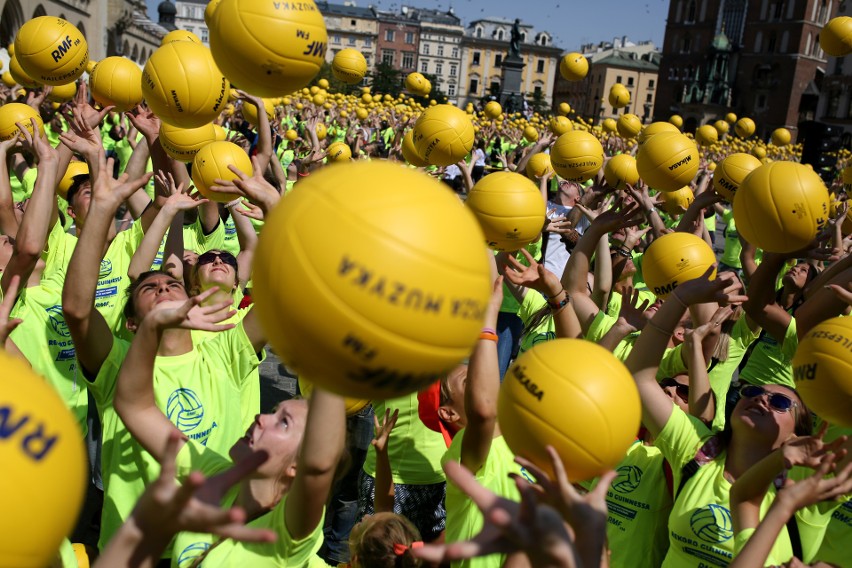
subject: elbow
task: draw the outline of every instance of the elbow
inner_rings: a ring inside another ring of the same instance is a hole
[[[71,294],[63,294],[63,298],[62,309],[64,318],[69,327],[82,322],[90,315],[92,307],[90,306],[84,306],[77,302],[75,300]]]

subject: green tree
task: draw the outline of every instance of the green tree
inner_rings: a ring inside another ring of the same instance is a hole
[[[394,97],[398,97],[404,89],[402,72],[394,68],[386,62],[382,61],[377,64],[375,70],[371,76],[371,89],[373,93],[388,94]]]

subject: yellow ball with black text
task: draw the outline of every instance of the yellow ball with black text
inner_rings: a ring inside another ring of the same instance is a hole
[[[327,147],[327,156],[330,162],[340,163],[349,161],[351,159],[352,155],[350,146],[346,143],[342,141],[334,142]]]
[[[819,36],[819,40],[820,46],[826,54],[836,57],[842,57],[852,53],[852,17],[848,16],[838,16],[830,20],[823,28]]]
[[[761,166],[760,160],[752,155],[743,153],[733,153],[718,162],[713,174],[713,186],[717,193],[723,196],[727,201],[732,201],[741,183],[752,171]]]
[[[847,428],[852,428],[852,354],[849,348],[852,343],[852,319],[845,317],[835,317],[818,323],[801,338],[792,362],[794,382],[797,390],[810,411],[832,424]]]
[[[695,143],[683,134],[672,132],[661,132],[650,137],[640,146],[636,156],[637,168],[641,178],[652,188],[662,191],[675,191],[690,183],[697,174],[699,166],[699,154]]]
[[[50,85],[60,85],[75,81],[85,72],[88,59],[88,44],[80,30],[64,19],[51,16],[40,16],[27,21],[18,31],[15,40],[15,57],[28,75],[41,84]]]
[[[674,232],[662,236],[654,240],[644,254],[642,264],[643,276],[649,289],[658,297],[665,298],[684,282],[701,277],[716,261],[714,250],[702,239],[694,234],[682,232]],[[716,278],[714,270],[710,278]]]
[[[0,406],[3,410],[3,442],[0,446],[0,497],[7,511],[0,517],[0,531],[4,535],[0,542],[0,565],[19,568],[40,568],[51,565],[62,542],[73,530],[85,494],[88,470],[82,432],[77,421],[53,388],[41,377],[34,373],[25,361],[0,352],[0,366],[3,370],[0,381]]]
[[[828,190],[819,176],[808,166],[796,162],[780,161],[760,166],[752,171],[743,181],[734,196],[733,213],[739,235],[751,244],[768,252],[789,253],[802,249],[813,241],[828,221],[830,200]]]
[[[211,122],[220,114],[227,102],[230,84],[217,66],[211,55],[210,50],[204,46],[188,41],[176,41],[161,46],[150,57],[142,70],[142,88],[146,102],[153,112],[163,121],[182,128],[195,128]]]
[[[484,236],[475,218],[441,182],[411,168],[385,161],[359,161],[322,169],[299,182],[299,186],[270,213],[260,237],[254,265],[253,294],[263,328],[281,359],[299,375],[310,378],[316,385],[345,396],[362,399],[386,399],[401,396],[429,385],[467,356],[477,340],[491,292],[491,276],[482,245]]]
[[[583,182],[595,176],[603,165],[604,157],[603,149],[598,139],[588,131],[574,130],[561,135],[554,143],[551,149],[551,164],[558,175],[568,181]]]
[[[357,84],[363,79],[367,71],[367,65],[365,57],[360,51],[350,48],[345,48],[338,52],[334,57],[332,63],[332,72],[335,78],[347,84]]]
[[[19,123],[31,133],[33,132],[33,128],[31,119],[35,119],[38,132],[43,136],[44,134],[44,127],[42,119],[38,111],[28,105],[20,103],[6,103],[0,107],[0,140],[4,141],[8,140],[20,132],[17,124]]]
[[[212,123],[195,128],[187,129],[173,126],[162,121],[159,132],[159,138],[160,144],[165,152],[174,159],[183,162],[191,162],[201,148],[217,140],[216,131]]]
[[[251,94],[264,97],[277,97],[305,86],[316,76],[325,60],[328,38],[324,19],[314,0],[303,0],[299,2],[258,2],[254,0],[220,0],[212,15],[209,38],[212,55],[218,67],[228,80]]]
[[[225,141],[216,141],[203,146],[195,155],[192,162],[192,181],[200,193],[205,197],[214,201],[227,203],[234,199],[236,195],[214,191],[210,188],[215,185],[215,179],[230,181],[239,177],[227,167],[232,165],[248,176],[253,176],[253,167],[250,159],[244,150],[235,144]]]
[[[641,405],[637,388],[630,372],[611,352],[593,342],[576,339],[557,339],[537,344],[517,358],[508,371],[500,389],[497,405],[497,417],[506,442],[513,453],[529,460],[553,476],[553,472],[546,446],[553,446],[561,458],[569,479],[574,482],[592,479],[611,469],[623,459],[640,426]]]
[[[448,166],[457,162],[469,154],[473,147],[475,133],[470,117],[463,110],[448,104],[431,106],[424,111],[414,124],[413,131],[413,141],[417,150],[417,154],[430,164],[437,166]]]
[[[402,154],[405,160],[410,164],[417,167],[426,167],[430,164],[422,158],[418,153],[413,139],[414,131],[410,129],[404,134],[401,147]]]
[[[470,191],[465,204],[474,214],[483,230],[488,248],[499,251],[515,251],[538,239],[544,226],[546,210],[545,203],[538,186],[528,178],[520,174],[512,172],[496,172],[481,178]]]
[[[131,60],[120,56],[111,56],[100,60],[89,76],[89,88],[94,99],[103,106],[115,105],[115,111],[124,112],[129,110],[141,103],[143,99],[142,84],[142,73],[138,66]]]

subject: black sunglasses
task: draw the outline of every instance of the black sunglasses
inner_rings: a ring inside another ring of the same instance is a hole
[[[760,386],[752,385],[745,385],[740,389],[740,393],[743,397],[750,398],[757,398],[767,393],[770,408],[777,413],[784,413],[791,412],[794,408],[798,406],[798,403],[790,397],[781,393],[770,392]]]
[[[196,261],[199,266],[213,263],[218,258],[224,263],[229,265],[236,269],[238,265],[235,257],[231,254],[227,252],[208,251],[200,255]]]
[[[678,383],[675,379],[671,378],[666,378],[659,382],[660,386],[664,388],[667,387],[675,387],[676,393],[680,398],[684,400],[688,400],[689,392],[689,385],[685,385]]]

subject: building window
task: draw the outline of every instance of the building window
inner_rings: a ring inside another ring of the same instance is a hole
[[[209,36],[209,32],[208,28],[205,27],[201,29],[201,38],[202,42],[208,42]]]
[[[616,83],[620,83],[619,84],[623,83],[623,77],[619,75],[616,78]]]
[[[683,41],[683,45],[682,52],[687,53],[691,51],[692,43],[692,39],[690,36],[686,36]]]
[[[497,81],[491,81],[489,89],[490,93],[491,93],[495,95],[499,95],[501,88],[500,83]]]
[[[366,37],[363,41],[363,46],[366,47],[371,47],[372,45],[372,41],[370,37]]]
[[[442,62],[438,61],[440,62],[436,62],[436,66],[435,67],[436,71],[436,75],[441,75],[443,70],[443,66]]]
[[[421,60],[421,65],[420,72],[423,73],[428,73],[428,61],[423,60],[422,62]]]
[[[453,77],[457,76],[457,66],[455,65],[450,65],[450,67],[449,76]]]
[[[423,45],[423,54],[426,55],[430,55],[430,44],[426,43],[424,44]]]
[[[773,5],[772,12],[772,18],[775,20],[781,20],[783,11],[783,2],[777,2]]]
[[[447,92],[449,96],[455,96],[456,94],[456,86],[453,84],[449,84],[447,88],[448,90]]]
[[[459,56],[459,48],[457,47],[453,47],[452,50],[451,54],[452,58],[458,58]]]
[[[348,42],[349,46],[355,46],[356,44],[356,39],[353,35],[348,38]]]
[[[653,90],[655,87],[655,80],[651,79],[650,79],[648,83],[648,88],[649,90]]]
[[[649,94],[646,95],[646,102],[650,102],[649,103],[653,101],[653,95],[649,93]]]
[[[332,42],[336,44],[340,44],[341,42],[341,37],[338,35],[334,35],[332,39]]]
[[[503,40],[504,38],[504,31],[503,29],[499,29],[496,33],[496,39],[499,40]]]
[[[542,89],[540,85],[536,85],[534,88],[534,94],[538,96],[540,96],[542,93]]]
[[[443,56],[444,54],[444,46],[442,45],[438,45],[437,50],[437,55],[439,56]]]
[[[371,56],[369,53],[365,53],[364,55],[366,64],[368,69],[371,67]]]
[[[500,66],[502,63],[502,54],[498,54],[500,53],[496,54],[495,55],[495,61],[494,65],[496,66]]]
[[[474,94],[474,95],[478,94],[479,81],[475,78],[471,78],[470,80],[469,87],[469,94]]]
[[[762,49],[762,41],[763,37],[762,33],[759,29],[755,34],[754,53],[760,53]],[[810,33],[809,38],[810,40]]]
[[[395,57],[395,50],[390,50],[384,49],[386,50],[382,50],[382,62],[387,64],[393,66]]]
[[[408,44],[413,44],[414,42],[414,36],[413,32],[410,32],[410,31],[405,33],[405,43]]]
[[[185,30],[191,33],[194,33],[194,28],[190,26],[187,26]]]
[[[634,78],[632,77],[628,77],[627,80],[627,85],[628,87],[632,87],[634,84]]]
[[[775,33],[774,31],[770,33],[769,38],[767,44],[767,52],[772,54],[775,50],[776,44],[776,31]]]
[[[687,6],[686,23],[694,23],[696,15],[696,7],[695,0],[690,0]]]
[[[538,59],[537,62],[536,72],[539,73],[543,73],[545,68],[545,61],[542,59]]]
[[[414,54],[410,52],[404,52],[402,58],[402,67],[405,69],[409,69],[414,68]]]
[[[480,63],[480,52],[477,51],[472,53],[472,65],[479,65]]]
[[[394,40],[395,36],[394,30],[387,29],[385,35],[386,41],[391,42],[395,41]]]
[[[356,26],[356,20],[352,19],[351,21],[350,19],[350,25],[352,26]]]
[[[475,35],[477,38],[481,38],[482,36],[482,28],[478,26],[475,29]]]

